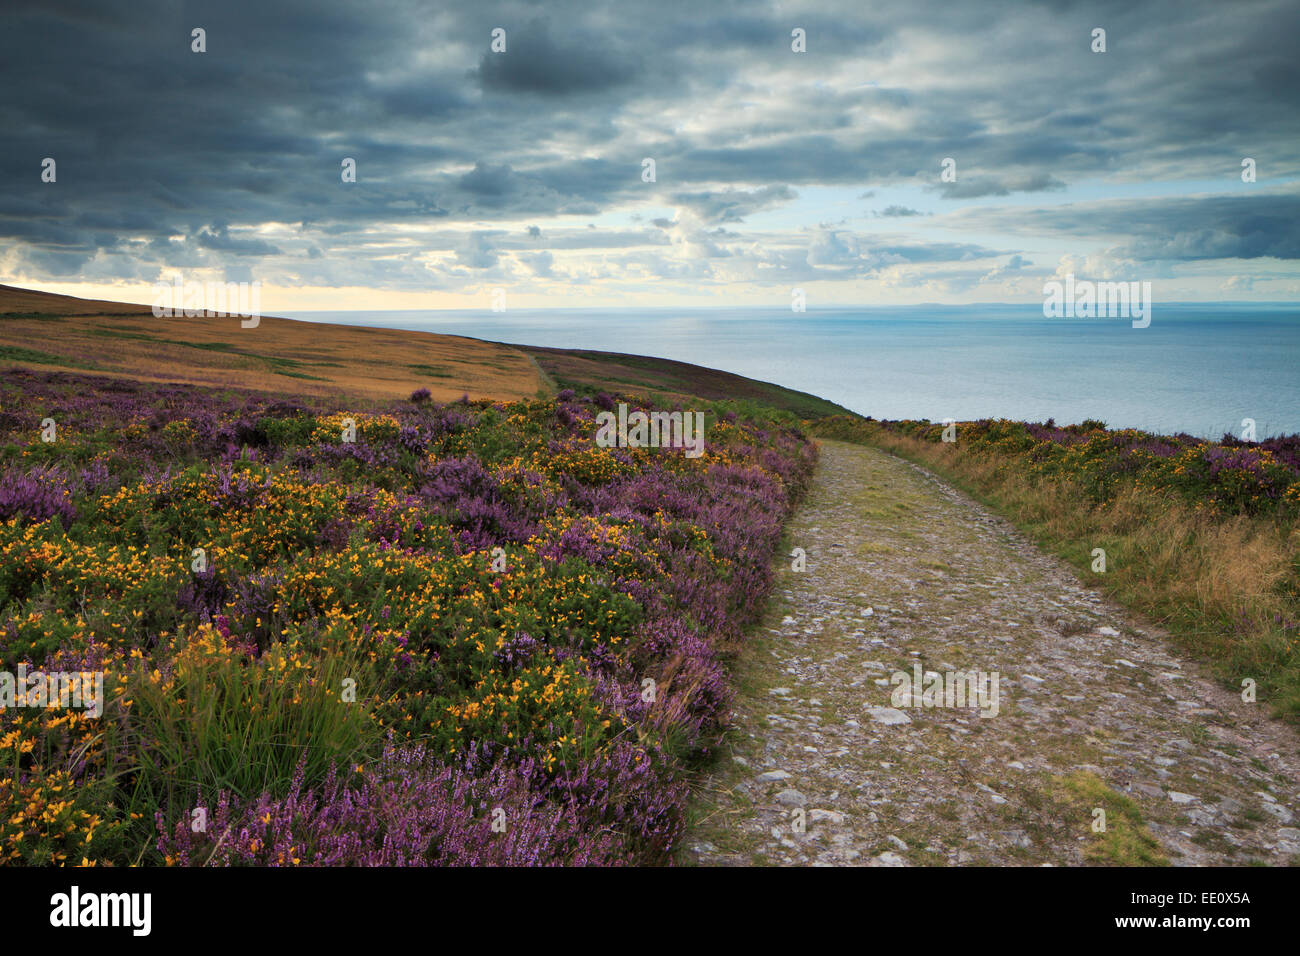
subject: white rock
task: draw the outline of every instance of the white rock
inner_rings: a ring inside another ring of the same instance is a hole
[[[1278,842],[1278,847],[1282,852],[1295,853],[1300,853],[1300,829],[1284,827],[1277,830]]]
[[[834,825],[839,825],[843,823],[845,819],[845,815],[837,811],[818,808],[810,809],[808,816],[809,822],[814,824],[825,822]]]
[[[876,722],[887,725],[899,725],[912,723],[911,717],[896,708],[867,706],[866,709],[871,719]]]
[[[907,865],[906,860],[893,851],[885,851],[871,860],[867,865],[874,867],[902,867]]]
[[[761,783],[768,783],[786,780],[790,778],[792,774],[780,769],[765,772],[758,775],[756,779]]]
[[[1103,636],[1114,637],[1120,636],[1120,632],[1112,627],[1104,626],[1097,629],[1097,633]]]
[[[1293,818],[1291,811],[1285,807],[1277,803],[1266,803],[1262,805],[1264,810],[1269,813],[1283,823],[1287,824],[1291,822]]]
[[[1198,799],[1192,795],[1175,791],[1168,791],[1169,798],[1176,804],[1187,804],[1195,802]]]

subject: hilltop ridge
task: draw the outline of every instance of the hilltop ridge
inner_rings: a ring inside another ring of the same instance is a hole
[[[427,388],[436,401],[451,401],[463,396],[509,400],[531,398],[546,390],[538,367],[528,356],[511,347],[464,337],[411,331],[330,324],[263,316],[255,328],[244,328],[237,317],[155,318],[150,306],[88,299],[0,285],[0,362],[126,377],[142,381],[169,382],[298,393],[316,396],[347,394],[376,399],[405,397],[418,388]]]

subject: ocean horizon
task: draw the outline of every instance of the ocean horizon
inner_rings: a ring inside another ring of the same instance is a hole
[[[1300,307],[1289,303],[1157,304],[1149,328],[1133,328],[1128,318],[1044,318],[1041,304],[931,305],[811,309],[801,314],[775,308],[512,309],[508,310],[298,311],[279,314],[309,321],[453,334],[516,345],[628,353],[671,359],[727,371],[816,395],[858,413],[882,419],[1002,418],[1067,424],[1095,418],[1114,428],[1132,427],[1163,434],[1185,433],[1209,439],[1242,432],[1246,418],[1254,421],[1257,438],[1300,432]]]

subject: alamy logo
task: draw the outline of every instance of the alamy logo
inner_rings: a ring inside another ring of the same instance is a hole
[[[999,673],[978,671],[923,672],[921,664],[917,662],[913,666],[912,674],[898,670],[891,675],[890,683],[896,685],[891,695],[891,705],[896,708],[979,707],[979,717],[986,719],[996,717],[999,711]]]
[[[1043,289],[1044,298],[1043,313],[1046,318],[1072,318],[1109,317],[1132,318],[1132,328],[1147,328],[1151,321],[1151,282],[1096,282],[1089,280],[1077,280],[1071,272],[1064,281],[1052,280],[1045,283]]]
[[[18,664],[17,674],[0,670],[0,710],[24,707],[41,708],[84,709],[89,716],[97,718],[103,714],[104,692],[104,672],[28,672],[26,664]]]
[[[231,316],[246,317],[241,323],[242,328],[256,328],[260,322],[260,281],[248,282],[184,282],[178,275],[172,283],[156,282],[152,311],[154,317],[220,317]]]
[[[683,448],[687,458],[696,458],[703,454],[705,447],[705,421],[703,412],[632,412],[629,416],[627,403],[619,403],[617,413],[605,411],[595,416],[598,427],[595,441],[598,447],[622,447]]]
[[[56,893],[51,898],[50,926],[61,928],[92,927],[130,927],[136,937],[148,936],[151,931],[151,893],[93,893],[81,894],[78,886],[73,885],[68,893]]]

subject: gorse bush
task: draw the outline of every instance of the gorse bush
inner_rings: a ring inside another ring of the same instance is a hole
[[[755,412],[712,419],[705,454],[690,460],[678,449],[596,448],[595,402],[579,397],[517,403],[398,401],[347,407],[288,402],[265,396],[11,371],[0,378],[0,470],[0,654],[5,668],[103,671],[107,698],[102,718],[74,710],[9,708],[0,717],[0,858],[32,863],[317,864],[659,862],[668,859],[681,832],[687,763],[709,752],[729,703],[721,655],[738,644],[762,605],[782,527],[808,482],[815,451],[794,423]],[[40,440],[45,416],[59,423],[56,442]]]

